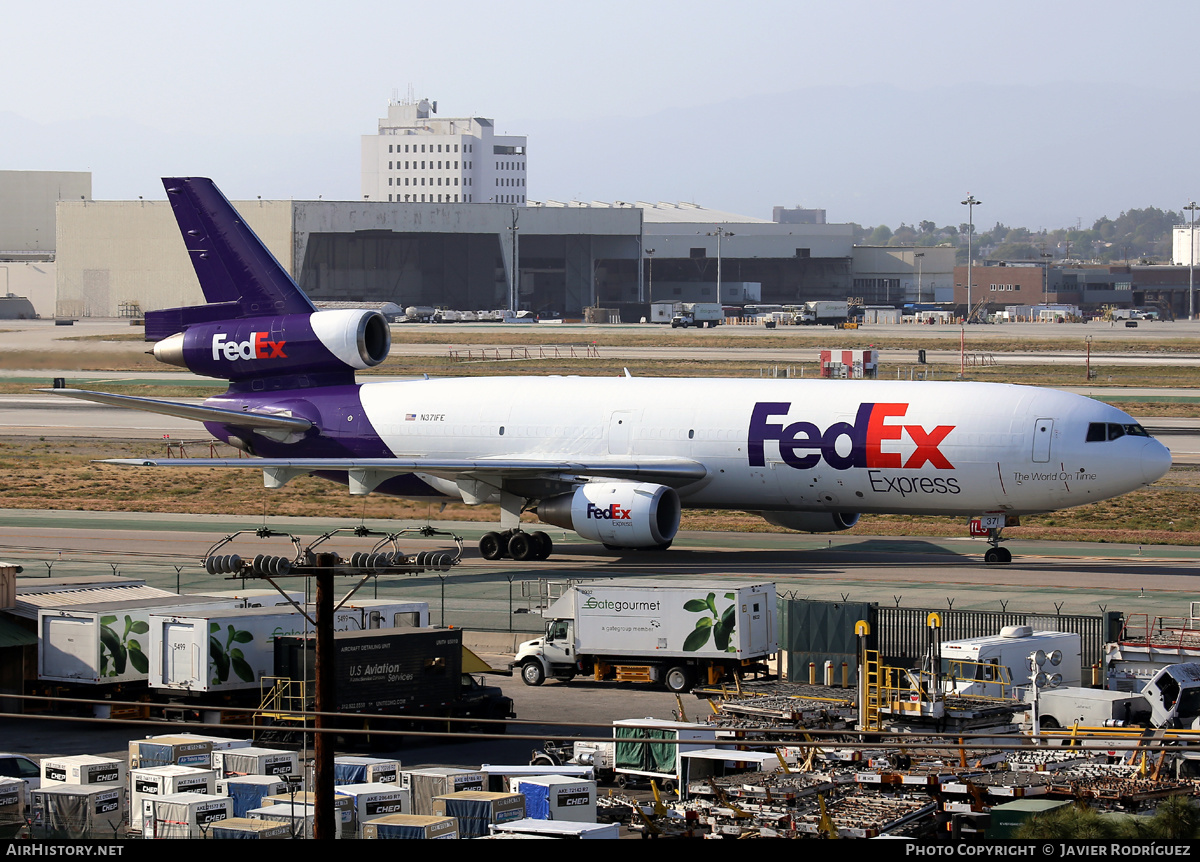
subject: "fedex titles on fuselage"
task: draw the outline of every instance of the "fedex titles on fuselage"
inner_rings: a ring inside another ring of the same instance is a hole
[[[270,341],[270,332],[252,332],[246,342],[227,341],[228,335],[224,333],[215,333],[212,338],[212,359],[218,361],[223,358],[229,361],[271,358],[288,358],[282,350],[287,341]]]
[[[943,424],[926,431],[925,426],[900,423],[910,405],[906,403],[861,403],[854,422],[836,422],[823,430],[811,422],[800,421],[788,424],[770,421],[772,417],[786,417],[791,407],[791,402],[759,402],[753,408],[748,433],[748,460],[750,466],[762,467],[766,465],[765,447],[767,440],[778,443],[780,460],[794,469],[803,470],[814,468],[822,461],[835,470],[867,468],[872,488],[879,491],[958,493],[960,489],[954,479],[909,479],[901,489],[895,480],[881,475],[880,469],[917,470],[928,464],[938,470],[953,470],[954,466],[938,448],[956,426]],[[905,458],[900,452],[886,451],[885,446],[891,441],[902,441],[906,435],[916,448]],[[838,452],[838,441],[846,437],[850,442],[849,451]]]

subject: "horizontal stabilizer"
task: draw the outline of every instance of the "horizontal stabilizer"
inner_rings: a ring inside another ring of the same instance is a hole
[[[215,422],[247,428],[282,430],[301,433],[313,426],[307,419],[279,415],[236,411],[199,405],[65,388],[52,389],[38,389],[33,391],[64,396],[117,407],[137,409],[158,414],[203,422]]]

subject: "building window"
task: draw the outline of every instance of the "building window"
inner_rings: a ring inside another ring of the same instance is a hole
[[[805,259],[810,258],[810,248],[797,248],[794,255],[798,258]]]
[[[706,248],[691,248],[688,256],[692,259],[702,259],[706,258]]]
[[[391,202],[392,202],[392,194],[389,194],[388,197],[388,201]]]

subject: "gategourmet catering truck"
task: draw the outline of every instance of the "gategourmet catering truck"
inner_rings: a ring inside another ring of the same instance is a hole
[[[685,692],[697,683],[715,683],[737,671],[766,671],[765,659],[777,651],[775,585],[770,583],[693,583],[665,581],[613,582],[574,584],[542,614],[547,619],[546,636],[520,644],[511,666],[527,685],[538,686],[549,676],[565,682],[582,673],[598,679],[663,683],[672,692]]]

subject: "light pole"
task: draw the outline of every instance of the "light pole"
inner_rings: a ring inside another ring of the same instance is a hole
[[[920,304],[922,300],[922,273],[924,252],[915,252],[914,255],[918,265],[918,282],[917,303]]]
[[[518,225],[519,211],[514,207],[511,211],[512,217],[512,225],[508,228],[511,232],[511,252],[512,256],[511,281],[509,303],[511,313],[514,319],[517,313],[519,302],[519,272],[518,255],[519,251],[518,238],[519,227]]]
[[[732,232],[727,230],[720,226],[717,226],[715,231],[706,233],[709,236],[717,236],[717,291],[716,302],[721,303],[721,241],[722,237],[730,237],[736,235]]]
[[[653,256],[656,250],[654,249],[645,249],[645,253],[648,259],[648,291],[649,295],[648,300],[651,305],[653,302]]]
[[[1189,258],[1189,281],[1188,304],[1188,320],[1194,320],[1194,296],[1193,291],[1195,247],[1195,212],[1199,208],[1195,201],[1191,201],[1184,209],[1190,212]]]
[[[968,265],[967,298],[967,315],[966,319],[969,323],[972,313],[972,246],[973,224],[973,207],[982,203],[969,194],[967,199],[960,203],[968,206],[969,215],[968,238]]]

